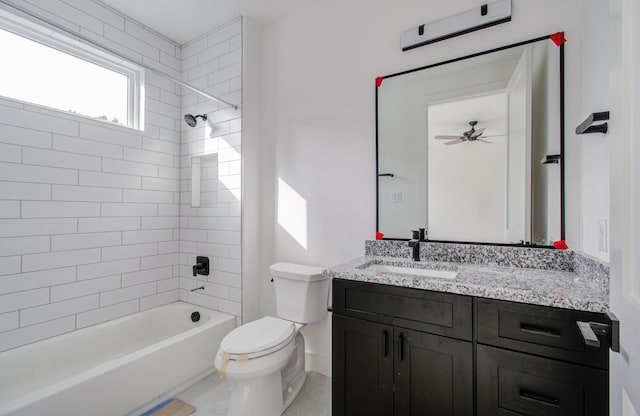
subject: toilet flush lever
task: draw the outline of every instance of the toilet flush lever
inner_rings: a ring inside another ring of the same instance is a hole
[[[193,274],[194,278],[197,274],[208,276],[209,274],[209,257],[197,256],[196,260],[196,264],[192,266],[193,270]]]

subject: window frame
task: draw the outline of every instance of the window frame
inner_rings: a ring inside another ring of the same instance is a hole
[[[0,95],[0,97],[31,105],[38,106],[68,115],[85,118],[121,127],[139,130],[144,130],[145,69],[123,58],[100,49],[96,46],[92,45],[78,37],[74,37],[29,19],[12,14],[5,10],[0,10],[0,29],[7,31],[60,52],[88,62],[127,77],[127,124],[121,124],[83,114],[76,114],[57,108],[38,103]]]

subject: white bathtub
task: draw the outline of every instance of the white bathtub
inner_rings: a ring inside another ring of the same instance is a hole
[[[113,416],[125,415],[159,398],[178,387],[197,380],[213,370],[215,354],[223,337],[235,327],[235,317],[183,302],[177,302],[11,350],[0,353],[0,416],[80,415]],[[197,310],[201,315],[200,322],[192,323],[190,314]]]

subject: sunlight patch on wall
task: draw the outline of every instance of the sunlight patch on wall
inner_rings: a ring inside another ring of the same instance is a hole
[[[207,138],[205,139],[204,148],[204,152],[206,153],[210,153],[217,152],[219,148],[217,138],[213,139],[211,138]]]
[[[278,224],[288,233],[306,250],[307,248],[307,201],[297,192],[279,177],[278,182]]]
[[[220,176],[218,180],[220,185],[224,187],[235,199],[235,201],[226,201],[229,202],[240,202],[241,200],[242,189],[241,188],[241,175],[229,175],[227,176]]]

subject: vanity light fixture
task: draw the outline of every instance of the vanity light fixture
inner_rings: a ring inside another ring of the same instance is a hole
[[[401,46],[403,51],[405,51],[467,33],[510,21],[511,19],[511,0],[500,0],[495,2],[481,5],[481,6],[465,12],[436,21],[418,26],[418,27],[405,32],[401,36]]]

